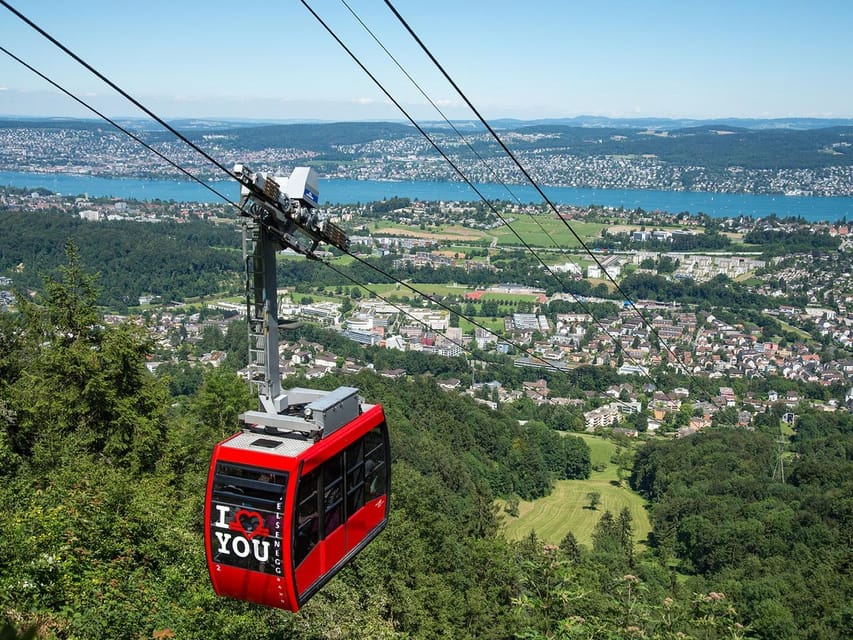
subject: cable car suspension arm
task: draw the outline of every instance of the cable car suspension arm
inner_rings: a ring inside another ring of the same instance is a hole
[[[241,200],[240,204],[242,215],[251,218],[274,234],[282,249],[289,249],[313,259],[319,259],[315,252],[322,241],[343,251],[348,251],[350,241],[343,229],[329,220],[321,217],[316,209],[319,198],[317,174],[312,168],[297,167],[288,179],[271,177],[261,173],[255,173],[240,163],[234,166],[234,173],[241,183]]]

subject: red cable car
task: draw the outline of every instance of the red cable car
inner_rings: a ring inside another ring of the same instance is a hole
[[[356,388],[341,387],[331,392],[297,389],[287,391],[287,412],[273,416],[260,412],[247,412],[240,417],[246,424],[241,432],[215,445],[209,472],[205,508],[205,544],[209,572],[216,594],[296,611],[359,552],[386,526],[389,510],[390,467],[388,433],[381,405],[361,405]]]
[[[215,445],[209,470],[205,506],[205,546],[209,572],[216,594],[296,611],[384,528],[389,514],[390,468],[388,431],[381,405],[363,405],[355,388],[342,386],[331,392],[297,388],[282,392],[279,368],[276,268],[276,250],[286,248],[316,259],[314,250],[321,241],[345,250],[349,243],[342,229],[314,213],[319,197],[316,171],[305,167],[295,169],[289,178],[270,178],[237,164],[234,171],[241,184],[249,350],[248,379],[258,394],[259,410],[241,414],[242,431]]]

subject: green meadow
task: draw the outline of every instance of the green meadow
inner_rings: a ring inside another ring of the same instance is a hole
[[[578,542],[591,547],[594,528],[603,513],[608,510],[616,516],[626,506],[632,515],[635,541],[639,543],[645,541],[651,529],[644,499],[629,488],[626,482],[617,487],[617,466],[609,460],[616,450],[616,443],[596,436],[581,434],[590,447],[592,467],[603,465],[603,471],[593,471],[588,480],[565,480],[557,481],[550,495],[531,502],[523,501],[519,503],[519,517],[514,517],[502,511],[505,535],[509,539],[522,539],[534,531],[539,538],[549,543],[558,544],[569,532],[573,533]],[[589,509],[590,501],[587,495],[592,492],[598,492],[602,498],[596,510]],[[502,509],[506,503],[499,500],[499,504]]]
[[[575,248],[581,245],[562,221],[544,216],[537,216],[534,220],[527,216],[522,216],[511,222],[512,230],[505,226],[491,230],[490,234],[497,237],[499,246],[515,246],[520,244],[513,230],[528,244],[535,247],[551,248],[555,247],[568,248]],[[571,221],[571,227],[584,242],[600,236],[602,227],[608,226],[598,223],[590,223]]]
[[[483,301],[490,301],[492,300],[500,302],[508,301],[515,302],[536,302],[539,298],[539,296],[534,294],[515,294],[495,292],[485,292],[480,299]]]
[[[473,317],[473,320],[495,333],[498,333],[502,331],[504,327],[504,322],[502,318],[478,317]],[[459,325],[464,333],[472,333],[476,327],[473,323],[466,319],[460,317],[459,321]]]

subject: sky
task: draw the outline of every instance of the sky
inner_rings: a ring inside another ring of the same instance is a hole
[[[476,107],[489,121],[501,118],[535,119],[579,116],[699,118],[853,117],[853,1],[719,0],[710,3],[687,0],[599,0],[595,2],[568,0],[391,0],[397,9]],[[163,118],[233,118],[303,121],[404,120],[400,112],[298,0],[245,3],[210,0],[73,0],[8,1],[17,9]],[[142,116],[133,106],[0,5],[0,44],[111,117]],[[349,5],[449,119],[471,119],[475,117],[381,0],[346,0]],[[442,119],[355,18],[342,0],[306,0],[414,119],[425,121]],[[90,117],[91,114],[0,51],[0,115]]]

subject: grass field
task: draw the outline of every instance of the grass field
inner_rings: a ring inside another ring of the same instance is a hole
[[[592,467],[603,465],[607,467],[601,474],[612,472],[612,477],[606,477],[601,479],[612,480],[617,480],[616,467],[609,462],[616,449],[615,443],[604,438],[590,434],[584,433],[580,434],[566,433],[566,435],[575,435],[582,438],[590,449],[590,456]]]
[[[475,289],[462,285],[435,284],[425,283],[415,283],[411,285],[418,290],[428,295],[456,297],[461,298]],[[412,291],[397,283],[388,284],[370,284],[370,288],[378,294],[386,297],[394,295],[401,297],[412,297],[416,295]],[[516,294],[487,292],[482,295],[481,300],[535,302],[540,296],[532,294]],[[331,295],[337,287],[330,286],[324,288],[327,295]],[[345,289],[351,289],[348,285]],[[366,293],[363,289],[362,293]]]
[[[565,248],[571,248],[581,246],[562,221],[540,215],[535,222],[528,217],[524,216],[512,222],[510,227],[531,246],[548,248],[558,246]],[[600,236],[601,230],[605,225],[598,223],[571,222],[572,229],[585,241]],[[519,241],[515,234],[505,226],[493,230],[489,232],[498,238],[498,245],[518,245]]]
[[[533,294],[518,294],[500,293],[486,292],[482,296],[480,300],[511,301],[536,302],[540,296]]]
[[[418,227],[411,226],[385,221],[371,225],[373,235],[390,235],[439,240],[454,242],[477,242],[490,238],[485,232],[458,225],[442,225],[437,228],[422,229]]]
[[[591,278],[587,278],[587,279],[592,287],[596,287],[597,285],[602,284],[607,287],[608,291],[612,292],[616,290],[616,288],[610,280],[602,278],[601,279]]]
[[[481,325],[491,330],[496,333],[502,331],[504,327],[504,322],[502,318],[495,319],[487,317],[476,317],[472,318]],[[460,318],[459,325],[464,333],[471,333],[476,328],[474,324],[465,319]]]
[[[811,335],[805,331],[799,328],[789,324],[775,316],[769,316],[778,321],[784,330],[791,332],[797,335],[804,340],[812,339]]]
[[[513,517],[502,511],[505,535],[510,539],[520,540],[534,530],[540,539],[557,545],[567,533],[572,532],[579,543],[590,546],[595,525],[606,510],[616,515],[627,506],[633,518],[635,541],[641,543],[646,539],[651,528],[643,498],[624,485],[620,488],[614,484],[617,479],[616,465],[609,461],[616,448],[614,443],[599,437],[584,434],[580,436],[590,445],[592,466],[606,465],[602,472],[593,471],[589,480],[565,480],[556,482],[552,495],[530,502],[522,500],[519,505],[519,517]],[[597,510],[588,509],[589,499],[586,495],[591,492],[600,492],[601,500]],[[501,501],[499,505],[502,509],[505,503]]]

